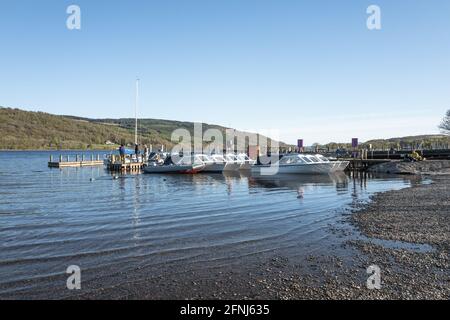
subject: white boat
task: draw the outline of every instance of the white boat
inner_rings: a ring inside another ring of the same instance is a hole
[[[247,154],[243,153],[237,155],[237,159],[241,162],[240,170],[251,170],[251,167],[256,164],[256,160],[253,160],[249,158]]]
[[[242,164],[242,163],[237,157],[235,154],[228,154],[224,156],[226,157],[222,157],[224,160],[226,164],[225,163],[224,171],[238,171],[240,168]]]
[[[172,173],[193,174],[197,173],[201,171],[205,168],[205,163],[201,162],[195,157],[182,157],[180,161],[173,163],[172,157],[168,156],[162,164],[158,164],[157,162],[152,162],[148,165],[144,167],[144,172],[153,174],[168,173]]]
[[[316,154],[317,155],[294,154],[284,156],[276,163],[272,165],[256,165],[251,168],[252,174],[268,175],[283,174],[327,174],[335,172],[341,172],[345,170],[349,163],[348,161],[331,161],[322,155]]]
[[[215,173],[221,173],[223,172],[226,165],[226,162],[223,157],[222,157],[218,155],[209,156],[204,154],[195,155],[195,156],[198,162],[199,161],[203,162],[205,166],[202,171],[202,172]]]

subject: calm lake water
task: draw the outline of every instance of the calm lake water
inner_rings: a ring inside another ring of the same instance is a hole
[[[356,202],[365,200],[374,192],[401,188],[410,185],[410,181],[401,177],[355,179],[344,174],[331,176],[300,176],[259,178],[238,174],[231,175],[213,174],[183,175],[126,175],[115,178],[101,167],[85,168],[49,169],[47,165],[50,152],[0,152],[0,268],[0,299],[22,294],[50,290],[55,286],[66,285],[54,281],[63,277],[68,265],[78,265],[82,268],[84,285],[98,278],[114,275],[120,278],[132,278],[142,267],[154,267],[154,272],[164,274],[170,268],[184,269],[190,266],[199,268],[218,267],[232,263],[238,263],[259,255],[276,253],[300,260],[310,253],[328,253],[337,237],[329,230],[340,218],[343,209]]]

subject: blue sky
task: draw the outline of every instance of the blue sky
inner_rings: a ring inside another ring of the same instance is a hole
[[[446,0],[424,1],[368,1],[232,0],[88,1],[74,0],[0,1],[0,105],[25,109],[90,117],[133,117],[134,81],[137,75],[141,80],[141,117],[194,121],[217,124],[253,131],[276,130],[284,141],[294,143],[297,138],[304,138],[306,143],[337,141],[349,141],[353,136],[365,140],[372,138],[437,133],[437,126],[450,104],[450,2]],[[382,30],[371,31],[366,28],[366,9],[372,3],[381,7]],[[80,30],[67,30],[66,25],[66,8],[73,3],[79,5],[82,13]]]

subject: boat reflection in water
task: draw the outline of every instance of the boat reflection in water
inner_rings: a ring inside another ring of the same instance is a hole
[[[248,178],[249,184],[249,189],[259,189],[262,187],[271,190],[289,189],[297,191],[298,198],[303,200],[306,190],[312,190],[328,186],[336,188],[337,194],[347,192],[349,185],[349,178],[344,172],[337,172],[326,175],[305,174],[301,175],[287,175],[265,176],[252,176]]]

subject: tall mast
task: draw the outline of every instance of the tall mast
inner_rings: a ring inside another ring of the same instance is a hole
[[[138,123],[137,114],[139,98],[139,79],[136,79],[136,89],[135,106],[135,146],[138,142]]]

